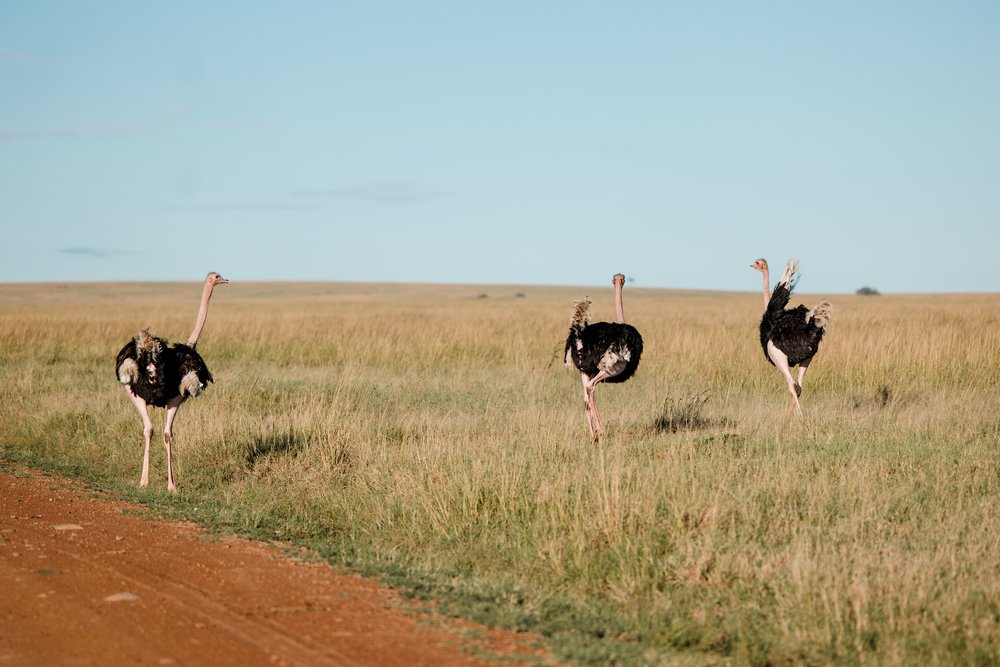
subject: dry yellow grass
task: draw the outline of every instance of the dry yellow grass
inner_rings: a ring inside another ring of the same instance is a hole
[[[598,445],[588,441],[577,375],[562,367],[562,341],[577,289],[532,287],[236,283],[217,290],[200,347],[218,383],[181,409],[175,430],[180,499],[166,499],[162,453],[157,449],[146,498],[181,512],[197,503],[217,525],[305,541],[335,558],[385,573],[403,573],[413,586],[431,586],[461,612],[493,622],[542,630],[566,658],[591,662],[657,663],[685,657],[697,662],[802,663],[994,663],[1000,660],[999,462],[1000,295],[834,297],[835,319],[805,382],[803,419],[787,417],[788,391],[756,342],[760,295],[625,289],[626,315],[644,335],[646,350],[637,376],[625,384],[597,389],[609,436]],[[141,428],[112,371],[114,354],[137,329],[149,325],[170,340],[184,340],[194,320],[200,288],[193,284],[0,285],[2,455],[72,471],[126,494],[140,476]],[[611,287],[590,290],[596,319],[613,319]],[[794,295],[793,303],[813,304],[819,297]]]

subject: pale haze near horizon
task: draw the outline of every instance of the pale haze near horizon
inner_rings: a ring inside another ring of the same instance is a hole
[[[4,3],[0,13],[0,281],[200,280],[211,269],[231,279],[606,285],[614,272],[625,272],[637,286],[736,290],[759,290],[760,277],[748,265],[764,255],[777,275],[788,256],[801,259],[803,293],[845,293],[867,285],[885,292],[1000,292],[995,256],[1000,236],[1000,4],[987,2],[919,3],[521,3],[79,3]]]

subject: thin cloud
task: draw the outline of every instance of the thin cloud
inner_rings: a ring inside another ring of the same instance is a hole
[[[73,70],[78,69],[76,65],[56,59],[31,53],[14,51],[8,49],[0,48],[0,64],[5,63],[20,66],[42,66],[54,68],[61,70]]]
[[[254,213],[287,212],[315,210],[319,207],[308,205],[286,204],[254,203],[217,203],[215,204],[162,205],[143,208],[136,212],[141,213],[168,213],[187,212],[192,213],[215,212],[247,212]]]
[[[0,139],[14,140],[23,139],[84,138],[119,136],[107,128],[87,127],[38,127],[36,128],[0,128]]]
[[[382,182],[380,183],[369,183],[337,188],[319,189],[305,189],[292,192],[292,196],[311,199],[347,199],[365,201],[386,205],[399,205],[434,200],[449,196],[445,193],[428,189],[419,184]]]
[[[55,61],[31,54],[20,52],[11,51],[6,49],[0,48],[0,61],[13,62],[21,62],[47,64],[54,64]]]
[[[146,121],[119,125],[91,126],[61,126],[26,128],[0,128],[0,140],[64,139],[114,138],[115,139],[148,137],[161,131],[169,124],[164,121]]]
[[[59,249],[58,252],[62,254],[77,256],[99,258],[105,258],[123,254],[127,254],[126,251],[112,249],[80,246]]]
[[[172,104],[161,114],[139,119],[113,123],[87,124],[60,126],[8,128],[0,128],[0,140],[67,139],[83,139],[106,138],[118,139],[145,138],[163,133],[174,127],[185,110],[182,105]]]

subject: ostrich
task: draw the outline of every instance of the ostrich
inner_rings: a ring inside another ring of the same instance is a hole
[[[832,318],[833,308],[829,301],[821,301],[810,311],[803,304],[793,309],[785,309],[798,278],[797,274],[798,262],[790,259],[781,278],[775,287],[774,292],[769,295],[768,280],[768,266],[766,260],[762,258],[754,262],[750,267],[762,272],[764,284],[764,312],[760,325],[760,341],[769,362],[780,370],[786,379],[796,413],[801,414],[799,399],[806,370],[817,351],[826,329]],[[799,366],[797,382],[793,378],[789,367]]]
[[[213,379],[207,366],[195,348],[206,320],[209,301],[215,286],[230,282],[213,271],[206,277],[196,324],[186,343],[170,345],[167,341],[152,334],[148,328],[141,331],[121,349],[116,358],[115,373],[142,418],[144,433],[144,454],[140,486],[148,486],[150,445],[153,428],[148,412],[148,405],[166,408],[166,420],[163,433],[167,459],[168,491],[176,492],[172,471],[172,425],[178,408],[190,396],[198,396]]]
[[[586,297],[581,301],[576,302],[565,347],[564,356],[566,366],[580,371],[583,385],[586,416],[589,433],[592,439],[597,440],[605,430],[595,402],[595,389],[599,382],[619,383],[628,380],[635,372],[639,363],[643,347],[641,335],[633,326],[625,323],[622,302],[622,291],[625,278],[621,273],[613,277],[617,319],[616,323],[601,322],[590,324],[590,300]]]

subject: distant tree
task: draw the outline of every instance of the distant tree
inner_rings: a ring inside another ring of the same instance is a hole
[[[857,290],[855,294],[862,296],[877,296],[881,294],[877,289],[870,287],[866,286]]]

